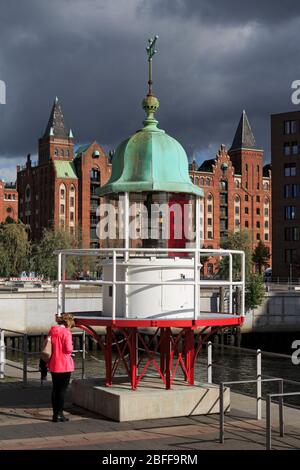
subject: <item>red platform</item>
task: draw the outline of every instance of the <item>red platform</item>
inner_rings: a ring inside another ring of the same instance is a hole
[[[128,319],[118,318],[114,319],[99,316],[100,312],[79,312],[74,314],[76,326],[94,337],[103,352],[106,369],[106,386],[111,387],[113,383],[113,378],[122,363],[130,380],[132,389],[136,389],[140,381],[146,373],[150,365],[154,366],[166,387],[170,390],[179,366],[183,372],[185,379],[190,385],[194,385],[194,374],[195,362],[204,342],[219,328],[230,326],[240,326],[245,318],[237,315],[219,314],[203,314],[200,319]],[[148,345],[139,328],[157,328]],[[94,330],[94,326],[106,327],[105,339]],[[116,350],[116,358],[112,356],[113,345]],[[180,329],[176,333],[171,329]],[[142,355],[139,350],[143,350]]]

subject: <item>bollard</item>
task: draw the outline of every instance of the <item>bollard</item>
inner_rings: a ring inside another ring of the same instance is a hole
[[[208,355],[207,359],[208,363],[207,366],[207,380],[208,384],[212,384],[212,343],[210,340],[207,344],[208,351]]]
[[[256,402],[256,419],[261,421],[262,417],[262,383],[261,356],[261,351],[259,348],[257,351],[257,373],[256,371],[257,379]]]
[[[220,411],[219,415],[220,417],[220,427],[219,431],[220,433],[219,437],[220,443],[224,444],[224,387],[223,383],[220,383],[219,389],[219,393]]]

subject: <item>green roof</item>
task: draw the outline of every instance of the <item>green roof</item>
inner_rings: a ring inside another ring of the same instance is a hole
[[[75,153],[75,158],[80,157],[78,156],[82,153],[85,153],[87,149],[91,146],[91,143],[89,143],[78,147]]]
[[[64,161],[54,160],[54,165],[56,173],[57,178],[63,178],[78,179],[75,168],[73,162],[69,161]]]
[[[112,163],[112,172],[111,177],[107,184],[97,190],[97,194],[101,196],[112,193],[150,191],[175,192],[191,194],[198,196],[204,196],[203,190],[192,183],[189,174],[187,154],[180,143],[157,127],[157,121],[153,118],[153,114],[159,105],[158,100],[153,96],[147,96],[143,103],[143,106],[147,113],[147,118],[144,122],[144,128],[137,132],[119,145],[113,158]]]

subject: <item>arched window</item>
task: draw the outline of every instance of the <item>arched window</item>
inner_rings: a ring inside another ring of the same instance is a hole
[[[239,195],[237,193],[234,197],[234,231],[238,231],[240,230],[241,214],[241,200]]]
[[[65,150],[61,149],[61,156],[64,156],[64,151]]]
[[[203,186],[204,186],[204,179],[202,176],[200,179],[200,185]]]
[[[57,148],[56,147],[54,152],[55,156],[58,156],[59,153]]]
[[[240,188],[240,184],[239,180],[236,179],[235,182],[235,188],[238,189]]]
[[[269,190],[269,186],[268,182],[265,182],[263,186],[264,190]]]
[[[95,168],[93,168],[90,173],[90,178],[91,182],[100,182],[100,170]]]
[[[221,180],[220,183],[220,188],[223,190],[227,191],[228,185],[227,181],[225,180]]]
[[[76,204],[76,191],[74,185],[72,184],[69,189],[69,222],[70,232],[72,236],[75,232],[75,224]]]
[[[210,178],[206,178],[206,185],[209,186],[210,186],[211,181]]]

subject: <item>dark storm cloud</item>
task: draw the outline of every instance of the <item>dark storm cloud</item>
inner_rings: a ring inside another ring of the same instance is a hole
[[[147,66],[145,50],[147,37],[159,33],[158,52],[154,60],[154,89],[162,104],[157,115],[162,128],[181,141],[190,156],[195,155],[200,158],[214,156],[220,143],[230,144],[242,110],[246,109],[258,144],[264,148],[269,158],[269,113],[292,109],[290,84],[294,80],[300,78],[299,8],[296,1],[268,1],[252,2],[228,0],[224,1],[134,0],[0,0],[0,80],[5,80],[7,87],[7,105],[0,105],[0,176],[8,177],[16,163],[23,163],[27,152],[37,152],[37,140],[44,132],[54,97],[59,96],[67,124],[73,131],[78,143],[96,139],[107,148],[113,147],[142,125],[143,113],[140,104],[146,90]]]

